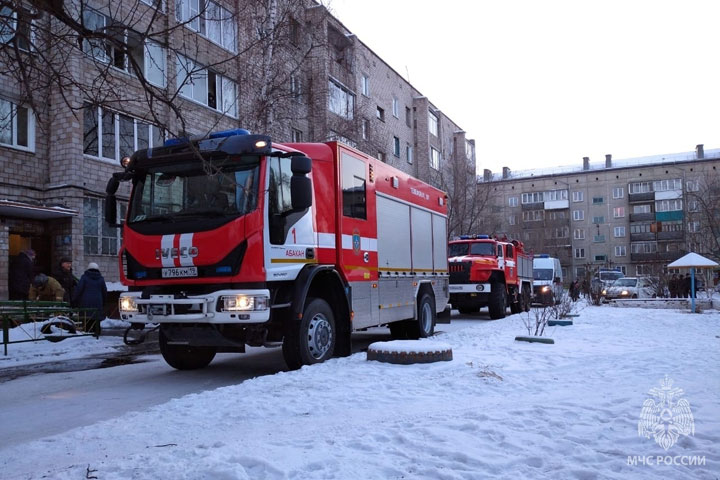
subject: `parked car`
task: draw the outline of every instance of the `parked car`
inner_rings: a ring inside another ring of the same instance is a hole
[[[602,293],[606,301],[617,299],[634,298],[652,298],[656,297],[656,283],[651,277],[623,277],[614,281],[611,286],[604,289]]]

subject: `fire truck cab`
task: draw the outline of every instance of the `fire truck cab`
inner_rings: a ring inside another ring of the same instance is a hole
[[[433,335],[437,314],[445,309],[448,299],[445,193],[341,143],[276,144],[268,137],[234,129],[197,140],[173,139],[161,147],[139,151],[121,161],[125,171],[114,174],[107,186],[106,221],[113,223],[116,217],[116,192],[120,181],[131,181],[133,185],[123,229],[123,242],[119,255],[120,278],[129,288],[119,299],[120,318],[140,327],[148,323],[159,324],[160,350],[168,364],[179,369],[201,368],[209,364],[217,352],[243,352],[246,346],[281,346],[289,368],[321,362],[335,355],[349,355],[351,331],[388,324],[394,338],[418,338]]]

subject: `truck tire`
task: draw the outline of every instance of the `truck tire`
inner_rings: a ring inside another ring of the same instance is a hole
[[[505,317],[506,313],[506,297],[505,284],[497,282],[492,284],[488,306],[489,314],[491,319],[501,319]]]
[[[159,333],[159,343],[160,351],[167,364],[176,369],[181,370],[191,370],[203,368],[210,364],[216,354],[216,349],[213,347],[196,347],[184,345],[175,345],[169,344],[161,326]]]
[[[320,363],[332,357],[334,353],[337,334],[333,311],[327,302],[320,298],[307,298],[302,319],[293,321],[284,337],[282,349],[284,358],[289,369],[293,370],[298,369],[305,365]]]
[[[407,338],[412,339],[426,338],[434,335],[434,327],[436,323],[436,315],[434,298],[429,292],[423,292],[420,296],[417,306],[417,319],[407,321],[406,327],[407,331]]]

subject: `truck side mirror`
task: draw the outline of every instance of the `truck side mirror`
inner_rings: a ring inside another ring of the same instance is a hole
[[[291,157],[291,170],[293,174],[300,175],[304,175],[310,173],[312,169],[312,163],[311,159],[305,156],[298,155]]]
[[[106,223],[111,227],[117,228],[120,226],[117,222],[117,201],[114,193],[106,195],[105,204],[105,208],[104,215]]]
[[[310,207],[312,204],[312,183],[310,179],[303,175],[292,175],[290,184],[291,194],[291,203],[293,210],[300,211]]]

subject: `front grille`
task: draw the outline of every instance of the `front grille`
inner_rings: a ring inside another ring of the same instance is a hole
[[[470,283],[470,270],[471,262],[449,262],[449,275],[450,283],[455,284]]]

